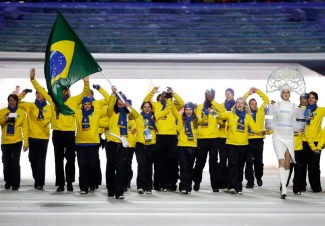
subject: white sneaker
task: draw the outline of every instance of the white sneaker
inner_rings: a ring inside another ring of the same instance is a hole
[[[141,188],[140,188],[136,191],[140,194],[143,194],[144,192],[145,191]]]
[[[147,190],[146,193],[147,194],[152,194],[152,191],[151,190]]]
[[[236,194],[237,193],[235,189],[231,188],[233,189],[230,189],[229,193],[230,191],[230,194]]]
[[[82,194],[87,194],[87,192],[85,191],[80,191],[80,194],[84,195]]]
[[[167,192],[167,189],[165,188],[161,188],[160,191],[165,192]]]
[[[125,198],[124,195],[121,195],[116,198],[121,200]]]
[[[181,190],[180,193],[183,194],[187,194],[187,191],[185,190]]]
[[[238,191],[238,195],[242,195],[244,193],[242,191]]]

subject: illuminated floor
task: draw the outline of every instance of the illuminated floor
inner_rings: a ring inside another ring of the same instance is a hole
[[[209,186],[208,170],[204,172],[204,181],[199,192],[194,192],[190,195],[181,195],[175,192],[158,192],[154,191],[152,195],[141,195],[137,194],[133,180],[132,188],[126,194],[126,200],[118,200],[108,197],[104,186],[94,193],[80,196],[77,184],[73,193],[69,192],[59,193],[55,192],[56,188],[52,185],[45,186],[44,191],[38,191],[33,188],[32,181],[22,180],[22,188],[18,191],[4,190],[3,178],[0,178],[0,225],[15,225],[19,226],[30,225],[36,226],[41,225],[133,225],[193,225],[197,226],[204,225],[324,225],[325,215],[325,193],[314,194],[309,191],[300,196],[294,195],[290,186],[287,200],[280,200],[277,171],[273,169],[267,169],[264,178],[264,186],[251,189],[244,189],[243,195],[231,195],[223,192],[213,193]],[[324,177],[321,181],[324,185]]]

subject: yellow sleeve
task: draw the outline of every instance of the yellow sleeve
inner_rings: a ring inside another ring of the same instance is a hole
[[[214,99],[211,103],[215,110],[220,113],[225,112],[225,110],[222,106],[222,105],[218,103],[217,103]]]
[[[170,113],[172,106],[172,100],[170,99],[169,98],[166,102],[166,108],[162,111],[154,111],[154,113],[156,120],[158,120],[165,117],[166,116]]]
[[[132,120],[134,120],[138,118],[139,117],[139,113],[131,106],[129,106],[131,110],[131,112],[129,114],[129,118]]]
[[[29,108],[31,103],[25,102],[20,102],[19,105],[20,109],[21,108],[28,113],[29,112]]]
[[[314,151],[319,150],[315,145],[313,138],[313,134],[309,133],[305,133],[305,137],[308,144],[311,149],[312,150]]]
[[[104,103],[103,101],[104,105],[107,105],[109,103],[110,95],[105,91],[107,90],[104,90],[101,86],[99,90],[98,90],[104,98]]]
[[[178,111],[182,108],[184,107],[185,103],[184,101],[177,93],[173,92],[173,97],[175,98],[176,102],[174,103]]]
[[[100,110],[99,114],[99,118],[103,118],[107,116],[107,112],[108,112],[107,106],[105,107],[104,107]]]
[[[18,97],[18,102],[20,103],[23,98],[25,98],[26,94],[26,93],[23,92],[19,94]]]
[[[249,96],[250,96],[248,92],[247,92],[241,97],[246,100]]]
[[[114,111],[114,106],[116,102],[117,97],[114,95],[113,94],[110,98],[107,109],[107,116],[110,117],[113,115]]]
[[[321,138],[318,143],[317,148],[317,150],[322,150],[325,144],[325,126],[324,129],[323,129]]]
[[[6,122],[7,124],[6,117],[5,111],[1,110],[0,113],[0,126],[5,126]]]
[[[269,103],[269,99],[267,95],[259,89],[258,89],[256,93],[260,96],[263,101],[263,105],[268,105]]]
[[[22,129],[24,142],[23,147],[27,147],[29,146],[28,137],[28,126],[26,113],[25,113],[23,122],[22,123]]]
[[[229,115],[232,113],[227,111],[226,112],[220,113],[218,114],[218,118],[222,120],[228,120],[229,119]]]
[[[254,120],[251,115],[246,114],[246,116],[248,120],[248,124],[249,128],[253,131],[253,133],[257,135],[261,135],[261,132],[263,131],[260,131]]]
[[[76,96],[70,97],[66,103],[68,107],[72,109],[73,110],[77,109],[79,105],[81,105],[83,97],[88,96],[90,91],[90,87],[89,82],[85,82],[84,80],[84,85],[83,92],[80,94]],[[70,99],[72,100],[69,100]]]
[[[98,124],[100,128],[105,128],[106,130],[109,126],[109,122],[106,117],[105,118],[101,118],[98,123]]]
[[[38,92],[42,95],[44,99],[50,103],[50,105],[54,106],[54,102],[53,102],[51,97],[43,87],[39,84],[35,78],[31,80],[31,82],[33,86],[36,90]]]
[[[150,91],[146,96],[143,101],[144,102],[150,102],[154,95],[155,94]]]

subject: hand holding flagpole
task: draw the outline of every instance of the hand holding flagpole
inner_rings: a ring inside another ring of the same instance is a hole
[[[112,87],[116,87],[112,84],[110,80],[104,72],[105,71],[101,71],[101,72],[105,78],[111,86]],[[125,104],[126,102],[122,97],[119,92],[118,93],[116,88],[115,88],[116,90],[116,94],[121,101]],[[127,105],[127,109],[130,111],[128,112],[132,112],[131,108],[128,106]]]

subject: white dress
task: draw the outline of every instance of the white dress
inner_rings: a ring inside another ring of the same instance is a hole
[[[288,149],[291,156],[292,162],[296,163],[295,162],[294,147],[294,131],[293,124],[295,119],[294,112],[297,106],[289,101],[282,101],[273,105],[272,113],[273,117],[273,133],[272,138],[274,149],[276,153],[278,160],[284,159],[285,151]]]

